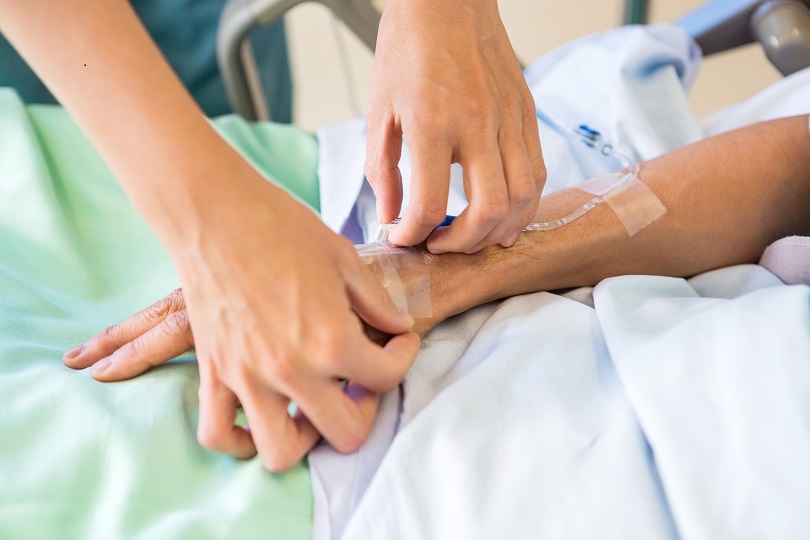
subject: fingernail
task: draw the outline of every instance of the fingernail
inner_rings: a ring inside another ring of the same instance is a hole
[[[518,230],[514,232],[507,238],[505,247],[512,247],[516,241],[521,231],[519,230]]]
[[[85,344],[81,344],[64,352],[62,356],[66,359],[74,359],[80,355],[85,349]]]
[[[108,370],[108,369],[112,364],[112,359],[109,357],[101,360],[92,366],[91,372],[94,377],[101,375]]]
[[[474,246],[465,252],[466,254],[471,255],[472,255],[483,249],[485,247],[483,244],[479,244]]]

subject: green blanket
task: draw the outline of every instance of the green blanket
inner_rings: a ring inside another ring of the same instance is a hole
[[[307,538],[311,536],[312,502],[308,470],[303,463],[284,475],[266,473],[258,459],[241,461],[203,449],[196,442],[198,372],[192,356],[183,357],[131,381],[109,384],[94,381],[88,372],[75,372],[63,366],[60,353],[163,296],[179,284],[173,265],[153,233],[134,210],[95,151],[62,108],[50,106],[25,107],[13,91],[0,88],[0,400],[0,539],[104,539]],[[316,210],[318,206],[317,144],[313,136],[292,128],[275,125],[250,125],[232,116],[213,121],[219,131],[270,179],[292,191]]]

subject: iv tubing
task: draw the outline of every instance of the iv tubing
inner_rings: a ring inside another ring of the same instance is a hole
[[[630,175],[637,178],[638,166],[631,158],[615,151],[613,146],[603,142],[601,134],[585,126],[581,126],[577,129],[570,127],[554,114],[538,99],[536,102],[538,118],[543,119],[556,128],[563,134],[575,140],[579,140],[589,147],[597,149],[605,156],[613,156],[627,167]],[[524,232],[543,231],[552,230],[563,226],[583,216],[597,206],[606,201],[602,195],[598,195],[587,202],[569,214],[559,219],[547,222],[533,222],[523,229]]]

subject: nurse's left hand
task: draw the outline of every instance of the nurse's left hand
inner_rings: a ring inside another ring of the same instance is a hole
[[[399,215],[403,196],[399,162],[403,140],[407,141],[412,160],[410,205],[389,240],[400,245],[418,245],[430,235],[428,247],[432,253],[477,251],[484,246],[499,243],[509,247],[534,216],[546,176],[539,138],[534,102],[502,23],[495,0],[389,0],[380,25],[368,109],[366,175],[378,199],[378,219],[385,224]],[[470,205],[450,226],[431,233],[445,218],[450,178],[450,164],[458,162],[464,167],[464,187]]]

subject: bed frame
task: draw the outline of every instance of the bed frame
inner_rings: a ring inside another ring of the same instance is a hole
[[[810,0],[711,0],[677,21],[699,44],[705,56],[757,41],[762,45],[769,59],[785,76],[810,66]],[[278,20],[294,7],[305,2],[317,2],[328,8],[374,52],[381,9],[374,5],[374,0],[228,0],[220,20],[217,41],[217,60],[232,110],[251,121],[270,119],[247,36],[257,25],[269,24]],[[641,24],[646,22],[649,0],[625,0],[624,19],[625,24]]]

